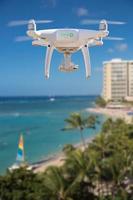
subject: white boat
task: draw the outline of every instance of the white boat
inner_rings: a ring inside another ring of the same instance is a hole
[[[50,98],[51,103],[52,102],[55,101],[55,98]]]
[[[27,167],[27,169],[31,167],[27,165],[25,161],[24,148],[24,144],[23,135],[20,135],[19,143],[18,144],[18,148],[17,152],[16,161],[12,166],[8,168],[11,172],[12,171],[21,167]]]

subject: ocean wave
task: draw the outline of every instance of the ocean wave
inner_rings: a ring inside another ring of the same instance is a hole
[[[22,114],[15,112],[17,113],[13,113],[12,116],[17,117],[18,117]]]
[[[8,146],[8,143],[7,142],[3,142],[2,145],[4,146]]]
[[[47,99],[43,99],[45,100],[13,100],[7,101],[9,100],[1,101],[0,99],[0,105],[9,104],[34,104],[43,103],[47,101]]]
[[[13,112],[15,113],[0,113],[0,117],[11,117],[9,116],[16,117],[20,117],[21,115],[21,113],[17,112]]]
[[[23,133],[27,135],[31,135],[33,132],[31,131],[36,131],[42,129],[42,127],[38,126],[31,126],[33,125],[26,127],[20,127],[16,128],[18,127],[14,128],[10,129],[10,128],[7,130],[2,130],[4,131],[0,133],[0,137],[3,138],[2,140],[0,140],[0,145],[3,143],[3,139],[6,139],[6,137],[7,137],[12,134],[14,134]]]
[[[8,143],[3,141],[0,141],[0,147],[2,148],[8,146]]]
[[[38,112],[40,111],[36,112],[38,111],[32,111],[30,112],[9,112],[5,113],[7,112],[2,112],[0,113],[0,117],[16,117],[14,118],[23,117],[29,117],[27,116],[34,117],[44,116],[42,117],[46,116],[51,115],[54,113],[51,111],[46,111]]]

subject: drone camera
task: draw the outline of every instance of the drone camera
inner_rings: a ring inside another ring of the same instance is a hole
[[[77,70],[78,70],[78,65],[75,65],[72,63],[71,62],[69,66],[61,65],[60,65],[58,69],[60,70],[58,71],[65,72],[73,72]]]

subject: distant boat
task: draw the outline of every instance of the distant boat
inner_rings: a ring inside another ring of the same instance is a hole
[[[21,135],[19,141],[17,154],[16,161],[20,163],[24,163],[25,159],[24,158],[24,142],[23,135]]]
[[[55,101],[55,98],[50,98],[51,103],[52,102]]]
[[[39,166],[35,164],[33,165],[28,165],[25,160],[24,147],[24,141],[23,136],[21,133],[18,145],[16,160],[16,161],[12,166],[8,168],[11,172],[12,171],[21,167],[25,167],[28,171],[29,170],[35,169]]]
[[[24,142],[23,135],[20,135],[19,143],[18,144],[18,148],[17,152],[16,161],[9,169],[11,171],[19,168],[23,166],[26,166],[25,162],[24,149]]]

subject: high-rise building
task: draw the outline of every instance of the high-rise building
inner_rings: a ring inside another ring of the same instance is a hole
[[[126,60],[118,59],[114,59],[112,60],[103,62],[104,69],[103,72],[103,96],[105,100],[119,100],[126,99],[128,100],[133,99],[133,60]]]

